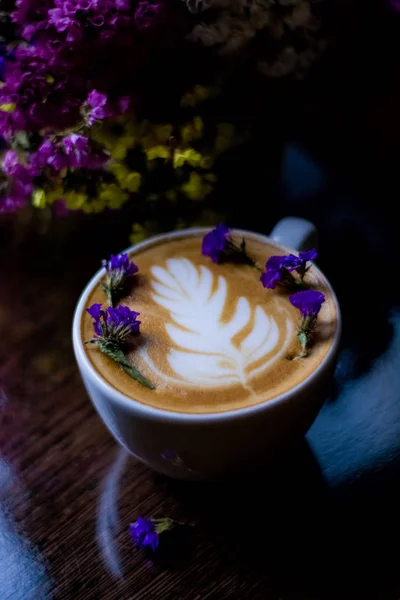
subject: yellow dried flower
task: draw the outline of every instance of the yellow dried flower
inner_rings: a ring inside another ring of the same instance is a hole
[[[173,130],[173,126],[169,124],[165,124],[161,125],[155,125],[153,129],[154,134],[156,138],[159,143],[164,144],[169,140],[172,135]]]
[[[86,193],[79,191],[71,190],[64,193],[63,196],[65,200],[67,208],[71,210],[76,210],[80,209],[83,210],[84,206],[88,199],[88,195]],[[84,212],[90,212],[89,210]]]
[[[174,168],[182,167],[186,163],[190,164],[190,165],[195,167],[200,166],[203,159],[202,155],[198,152],[191,148],[184,149],[176,149],[173,156],[173,164]]]
[[[113,173],[121,187],[126,190],[133,193],[137,192],[139,190],[141,183],[141,174],[136,171],[130,171],[126,165],[119,162],[109,163],[108,170]]]
[[[104,182],[100,185],[99,194],[99,200],[104,203],[105,207],[113,209],[118,209],[128,200],[129,196],[126,192],[121,189],[121,187],[114,183],[104,183]]]
[[[200,116],[196,116],[193,121],[185,124],[181,129],[181,137],[183,144],[187,144],[194,140],[199,139],[203,136],[204,123]]]
[[[32,203],[34,207],[40,208],[44,208],[48,202],[46,197],[46,193],[44,189],[35,189],[33,193],[32,199]]]
[[[111,156],[116,160],[123,160],[130,149],[134,148],[136,141],[136,127],[132,117],[123,116],[111,121],[105,121],[100,124],[96,124],[91,130],[91,138],[108,150]]]
[[[45,189],[41,188],[35,189],[32,198],[32,204],[37,208],[45,208],[45,207],[53,204],[57,200],[63,197],[63,190],[61,182],[55,182],[56,184],[54,188]]]
[[[187,182],[181,186],[182,192],[190,199],[194,201],[198,201],[203,199],[206,196],[212,191],[213,187],[210,183],[197,172],[192,172],[190,175],[188,182]]]
[[[158,158],[169,159],[171,155],[171,151],[169,147],[164,145],[157,145],[145,150],[146,155],[148,160],[150,161]]]
[[[0,105],[0,111],[3,112],[10,113],[14,112],[16,108],[16,104],[14,103],[5,103]]]
[[[192,90],[188,92],[181,98],[180,105],[183,107],[193,107],[197,104],[207,99],[209,95],[209,90],[205,87],[200,85],[196,85]]]

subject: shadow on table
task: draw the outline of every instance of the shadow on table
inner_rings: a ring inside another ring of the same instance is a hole
[[[234,571],[237,577],[266,597],[275,592],[278,598],[298,600],[303,598],[321,600],[351,598],[396,599],[400,589],[397,548],[399,492],[391,483],[385,481],[384,474],[364,479],[362,484],[340,489],[330,489],[308,444],[304,442],[274,466],[266,467],[265,471],[218,483],[191,483],[171,481],[167,485],[168,493],[184,504],[186,512],[199,522],[196,530],[201,541],[202,536],[213,545],[220,568],[229,572]]]

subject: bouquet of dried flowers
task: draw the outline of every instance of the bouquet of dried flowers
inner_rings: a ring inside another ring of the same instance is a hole
[[[119,0],[6,0],[6,7],[0,11],[0,213],[13,212],[29,206],[61,216],[73,211],[89,213],[120,209],[126,203],[135,203],[132,240],[144,237],[146,225],[158,215],[167,212],[181,216],[189,204],[199,208],[215,186],[218,160],[234,143],[243,128],[243,119],[226,119],[221,109],[213,111],[214,99],[224,94],[225,82],[245,63],[246,71],[273,77],[304,74],[323,46],[312,0]]]

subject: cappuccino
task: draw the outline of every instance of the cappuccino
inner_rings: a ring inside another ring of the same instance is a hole
[[[295,387],[312,374],[326,355],[332,343],[337,322],[336,304],[322,275],[313,265],[305,277],[312,286],[325,294],[326,300],[322,306],[309,356],[298,360],[287,360],[300,351],[296,333],[300,319],[299,311],[290,304],[287,291],[265,289],[260,282],[260,274],[253,266],[230,263],[215,264],[201,254],[202,236],[195,232],[184,237],[156,240],[129,255],[139,268],[139,272],[130,280],[130,286],[120,303],[140,312],[141,332],[137,342],[126,355],[129,361],[154,384],[155,390],[147,389],[124,372],[121,367],[93,345],[85,345],[85,352],[94,369],[113,387],[128,397],[155,408],[184,413],[216,413],[248,407],[265,402]],[[285,251],[271,243],[248,234],[246,238],[247,253],[262,266],[271,255],[284,255]],[[93,338],[92,318],[83,311],[81,323],[82,341]],[[99,283],[89,295],[86,307],[98,302],[108,306],[106,297]],[[233,234],[239,244],[242,238]]]

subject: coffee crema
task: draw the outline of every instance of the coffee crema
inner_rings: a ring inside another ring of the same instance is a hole
[[[228,263],[216,264],[201,254],[202,234],[188,234],[184,237],[151,241],[144,249],[131,253],[130,258],[139,266],[139,273],[133,277],[128,295],[119,302],[140,313],[141,333],[126,356],[155,386],[154,390],[147,389],[133,379],[94,345],[85,345],[87,356],[94,368],[113,387],[132,399],[155,408],[184,413],[214,413],[243,408],[259,404],[275,397],[298,385],[316,369],[331,347],[337,323],[336,305],[323,277],[313,265],[307,274],[307,282],[327,296],[320,313],[312,347],[308,356],[298,360],[287,360],[288,356],[298,353],[299,345],[296,335],[300,317],[300,312],[290,304],[287,291],[281,289],[269,290],[261,286],[259,272],[251,266]],[[260,265],[264,265],[269,256],[286,254],[280,247],[263,241],[246,234],[247,251]],[[107,300],[99,282],[89,295],[86,307],[99,302],[107,307]],[[81,330],[83,341],[93,338],[92,320],[86,312],[82,315]],[[242,239],[233,234],[239,243]]]

